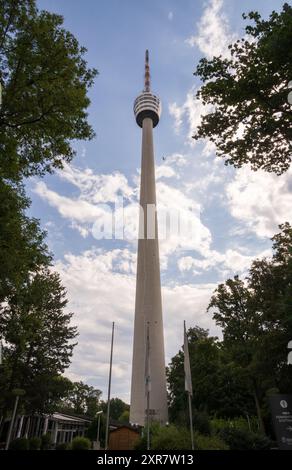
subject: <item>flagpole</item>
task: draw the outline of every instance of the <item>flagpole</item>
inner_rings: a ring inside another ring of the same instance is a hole
[[[112,331],[111,344],[110,363],[109,375],[108,392],[107,412],[106,425],[105,447],[105,450],[109,449],[108,448],[108,444],[109,426],[110,406],[110,400],[111,386],[112,366],[113,351],[114,331],[114,327],[115,323],[113,321],[112,326]]]
[[[149,414],[150,404],[150,382],[149,384],[150,378],[149,364],[150,356],[149,358],[150,352],[150,347],[149,326],[149,322],[147,322],[147,327],[146,348],[146,399],[147,400],[146,407],[146,418],[147,440],[147,450],[150,450],[150,418]]]
[[[190,427],[191,443],[191,447],[193,451],[194,449],[194,440],[193,425],[192,402],[192,396],[193,392],[192,387],[192,383],[190,363],[188,344],[188,339],[186,329],[186,323],[184,320],[184,361],[185,383],[185,392],[186,390],[188,395],[189,417]]]
[[[192,400],[191,395],[188,391],[188,395],[189,413],[190,426],[191,442],[191,446],[193,451],[194,449],[194,443],[193,426],[193,421],[192,416],[193,418],[192,411]]]

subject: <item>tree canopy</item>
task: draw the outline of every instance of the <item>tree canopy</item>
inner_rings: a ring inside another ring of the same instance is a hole
[[[262,169],[280,174],[287,170],[291,164],[292,136],[292,108],[288,101],[289,83],[292,79],[292,7],[285,3],[281,12],[272,12],[268,20],[263,20],[258,12],[251,12],[243,17],[253,23],[246,25],[244,37],[229,46],[230,58],[214,57],[210,60],[201,59],[195,73],[204,82],[196,95],[203,103],[211,106],[211,111],[204,116],[194,135],[194,139],[207,138],[216,145],[217,155],[225,158],[227,163],[239,168],[248,162],[253,170]]]
[[[67,394],[62,400],[59,407],[63,412],[69,412],[82,415],[87,415],[93,418],[95,417],[97,412],[100,408],[100,398],[102,393],[100,390],[86,384],[81,381],[77,382],[72,382]]]
[[[84,56],[86,49],[80,46],[76,38],[62,27],[63,20],[61,16],[37,9],[34,0],[25,0],[21,2],[10,0],[3,0],[0,5],[0,80],[3,88],[2,105],[0,112],[0,176],[14,180],[26,176],[44,173],[62,167],[63,161],[70,161],[74,154],[71,142],[75,139],[91,139],[94,134],[87,120],[87,109],[90,103],[87,92],[92,85],[97,70],[88,68]]]
[[[12,293],[5,303],[0,304],[0,337],[4,339],[2,372],[1,377],[1,392],[3,415],[11,403],[11,391],[15,388],[24,389],[26,393],[23,399],[26,411],[51,411],[65,385],[60,376],[69,365],[77,332],[75,327],[71,325],[72,314],[64,310],[67,303],[65,290],[57,273],[52,273],[45,267],[37,273],[28,277],[25,283]]]
[[[223,337],[221,341],[214,337],[209,336],[208,331],[195,326],[189,329],[188,333],[190,361],[193,385],[193,415],[194,425],[198,427],[202,418],[202,411],[213,417],[231,419],[241,416],[245,419],[257,415],[260,428],[263,433],[269,429],[270,425],[267,397],[270,392],[291,393],[292,387],[292,369],[287,363],[287,346],[292,337],[292,300],[291,296],[292,276],[292,227],[286,222],[280,226],[280,232],[273,237],[273,254],[271,258],[258,259],[252,262],[247,278],[243,280],[236,276],[218,285],[211,298],[208,310],[217,324],[222,329]],[[172,359],[167,370],[170,411],[170,420],[182,426],[187,420],[187,398],[184,386],[184,353],[182,349]]]
[[[22,184],[8,184],[0,178],[0,258],[1,262],[0,279],[0,302],[5,301],[23,282],[27,278],[28,274],[37,270],[41,266],[47,266],[51,264],[52,259],[45,241],[45,232],[40,229],[38,219],[30,218],[26,215],[26,211],[29,206],[29,201],[24,192]]]

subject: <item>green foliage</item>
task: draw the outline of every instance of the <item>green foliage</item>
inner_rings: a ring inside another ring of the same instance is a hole
[[[228,427],[220,431],[219,435],[228,445],[231,450],[269,450],[271,447],[271,441],[265,436],[257,434],[241,429]]]
[[[250,430],[255,432],[258,431],[258,421],[257,417],[253,416],[249,417],[249,422],[246,417],[240,416],[235,418],[230,419],[218,418],[212,418],[210,422],[211,426],[211,434],[218,434],[222,430],[228,428],[234,428],[239,429],[244,431],[248,431]]]
[[[72,441],[72,449],[73,451],[77,451],[90,450],[91,446],[91,443],[89,439],[84,437],[75,437]]]
[[[62,451],[69,450],[68,445],[68,443],[59,443],[58,445],[57,443],[55,450],[58,451]]]
[[[29,201],[25,196],[23,187],[20,184],[16,185],[9,185],[0,178],[0,257],[1,261],[0,280],[0,302],[4,302],[26,279],[29,273],[34,272],[40,265],[47,266],[51,263],[51,257],[44,241],[45,233],[40,230],[39,223],[36,219],[27,218],[26,211],[29,205]]]
[[[193,396],[192,400],[194,413],[204,411],[210,415],[227,416],[231,417],[240,415],[244,409],[253,410],[253,402],[248,391],[248,387],[244,376],[240,368],[235,365],[222,349],[222,347],[217,338],[212,337],[208,337],[208,332],[196,327],[188,330],[190,360],[193,385]],[[177,355],[173,357],[167,370],[167,375],[169,386],[170,416],[171,421],[179,425],[183,425],[189,420],[188,413],[187,395],[184,389],[184,355],[182,349]],[[195,425],[195,416],[193,416],[194,427]]]
[[[291,154],[292,132],[291,128],[292,114],[291,106],[288,102],[289,83],[292,79],[292,7],[286,3],[279,13],[273,11],[268,20],[263,20],[256,11],[242,16],[253,23],[246,26],[246,33],[244,38],[229,46],[230,54],[229,58],[215,57],[211,60],[201,59],[195,73],[204,83],[196,96],[204,103],[211,106],[211,110],[203,117],[194,137],[195,139],[206,138],[215,143],[218,156],[226,157],[226,163],[239,168],[248,162],[254,170],[261,169],[279,174],[287,170],[291,162]]]
[[[130,415],[129,410],[125,410],[120,416],[118,420],[119,421],[122,423],[129,423],[129,417]]]
[[[124,411],[129,411],[129,405],[122,401],[121,399],[117,398],[112,398],[110,401],[110,418],[114,420],[119,420],[120,416],[122,415]],[[101,407],[102,411],[106,414],[107,410],[107,404],[106,400],[101,402]]]
[[[287,223],[280,226],[281,232],[273,237],[274,243],[273,247],[274,251],[272,259],[255,260],[251,266],[248,277],[245,282],[241,280],[236,276],[219,285],[212,297],[209,308],[212,309],[213,317],[218,325],[222,328],[224,338],[223,345],[225,352],[239,369],[245,377],[250,390],[250,394],[254,396],[259,421],[262,432],[264,432],[263,413],[266,401],[266,392],[272,388],[277,388],[281,391],[286,392],[292,389],[292,372],[287,365],[287,345],[292,336],[291,297],[292,271],[292,227]]]
[[[97,418],[93,419],[86,432],[86,437],[90,439],[90,441],[95,441],[97,440],[98,426],[98,418],[100,421],[99,437],[101,448],[105,447],[104,446],[104,442],[106,426],[106,416],[107,415],[103,414],[99,417],[101,418],[95,417]]]
[[[227,443],[217,435],[208,436],[197,433],[196,433],[194,437],[195,446],[195,450],[229,450],[229,447]]]
[[[184,427],[177,427],[173,425],[165,426],[160,426],[154,423],[151,427],[151,450],[190,450],[191,446],[190,431]],[[227,450],[228,446],[223,442],[219,436],[207,436],[196,432],[194,436],[195,448],[197,450]],[[144,450],[148,447],[145,433],[137,443],[135,447],[136,450]]]
[[[194,428],[199,434],[206,435],[210,435],[211,433],[211,426],[210,419],[206,411],[203,411],[193,410],[193,424]]]
[[[5,346],[3,352],[4,373],[0,380],[3,397],[8,397],[3,406],[12,406],[11,397],[11,390],[16,387],[24,388],[26,394],[21,400],[25,407],[27,412],[42,411],[51,412],[71,382],[60,375],[69,364],[74,345],[72,341],[76,336],[76,328],[71,326],[72,313],[63,311],[67,303],[65,290],[62,285],[58,274],[43,268],[39,272],[27,279],[26,283],[19,287],[8,300],[6,304],[0,305],[0,334],[5,340]]]
[[[41,450],[49,450],[51,447],[52,442],[51,441],[51,435],[49,434],[43,434],[41,437]]]
[[[204,419],[201,424],[200,412],[206,412],[212,419],[212,429],[219,427],[223,428],[232,426],[244,432],[249,430],[248,415],[252,431],[258,431],[258,426],[263,434],[269,430],[270,416],[266,393],[271,389],[288,394],[292,389],[292,371],[287,364],[287,345],[292,336],[292,305],[291,296],[292,274],[292,227],[286,223],[280,226],[281,231],[273,237],[273,255],[271,259],[256,260],[252,263],[248,277],[244,282],[237,276],[219,285],[212,296],[209,307],[214,319],[223,332],[223,341],[219,342],[217,338],[209,337],[207,332],[195,327],[188,330],[190,361],[193,385],[193,425],[202,435],[210,432],[208,423],[204,431]],[[182,349],[171,361],[167,371],[169,387],[170,419],[176,424],[182,426],[189,421],[187,399],[184,387],[184,355]],[[224,419],[220,424],[220,418]]]
[[[15,180],[25,176],[40,174],[61,167],[66,162],[70,161],[74,153],[70,143],[74,139],[92,139],[94,132],[88,123],[86,110],[90,103],[87,93],[97,72],[88,68],[84,57],[86,49],[79,46],[77,39],[63,27],[63,18],[59,15],[37,10],[34,0],[25,0],[19,3],[12,0],[3,0],[0,5],[0,77],[3,88],[3,101],[0,113],[0,176]]]
[[[28,439],[24,438],[17,438],[10,442],[9,450],[13,450],[16,451],[21,450],[21,451],[30,449],[29,448],[29,443]]]
[[[101,391],[80,381],[71,383],[71,386],[68,390],[68,394],[63,399],[60,404],[60,409],[64,412],[69,412],[77,414],[85,414],[89,416],[94,417],[99,409],[99,402],[101,394]]]
[[[33,437],[29,439],[29,450],[40,450],[42,442],[41,438],[37,437]]]
[[[151,427],[150,433],[151,439],[151,450],[178,450],[189,449],[191,448],[191,444],[189,432],[184,428],[178,428],[173,425],[165,426],[160,426],[156,423],[153,423]],[[136,450],[147,450],[147,438],[145,432],[141,439],[137,443],[135,447]]]

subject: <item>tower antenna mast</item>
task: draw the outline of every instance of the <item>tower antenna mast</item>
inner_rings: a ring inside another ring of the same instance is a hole
[[[145,53],[145,68],[144,85],[144,91],[146,92],[150,92],[150,74],[149,57],[149,53],[148,48]]]

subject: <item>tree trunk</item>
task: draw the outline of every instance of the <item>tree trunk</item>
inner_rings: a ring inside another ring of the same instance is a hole
[[[259,400],[258,389],[257,384],[255,379],[253,379],[253,394],[255,402],[258,419],[259,424],[259,428],[261,432],[265,435],[266,435],[266,433],[262,415],[262,413]]]

